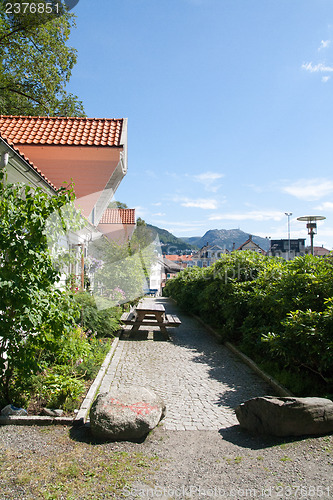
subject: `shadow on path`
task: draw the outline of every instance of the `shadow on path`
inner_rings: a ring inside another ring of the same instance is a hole
[[[167,313],[176,314],[182,322],[181,327],[174,329],[169,329],[169,334],[175,346],[183,347],[192,352],[192,362],[206,365],[208,368],[208,373],[209,377],[222,383],[227,388],[224,392],[220,394],[215,404],[220,407],[221,406],[233,408],[242,402],[255,397],[266,395],[274,395],[273,389],[254,372],[223,345],[202,325],[194,318],[181,311],[179,308],[171,299],[162,297],[155,299],[157,303],[163,304]]]

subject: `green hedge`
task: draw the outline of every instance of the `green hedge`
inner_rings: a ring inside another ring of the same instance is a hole
[[[196,267],[185,269],[175,278],[168,282],[165,288],[165,294],[173,297],[184,310],[199,315],[219,332],[223,341],[228,340],[238,345],[240,349],[268,369],[274,366],[274,375],[279,379],[279,373],[290,373],[288,385],[301,395],[307,395],[310,385],[314,393],[329,394],[333,393],[333,261],[331,257],[321,258],[308,255],[288,262],[279,258],[269,257],[250,251],[242,251],[225,255],[211,267],[202,269]],[[303,378],[304,384],[298,381]]]

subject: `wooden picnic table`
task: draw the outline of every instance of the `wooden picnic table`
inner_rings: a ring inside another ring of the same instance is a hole
[[[130,336],[137,332],[142,325],[143,327],[150,326],[155,326],[159,327],[161,332],[169,339],[166,327],[176,327],[180,326],[181,322],[178,317],[174,315],[166,314],[164,306],[151,300],[144,299],[138,304],[134,310],[128,313],[124,313],[121,318],[121,321],[126,325],[131,325]]]

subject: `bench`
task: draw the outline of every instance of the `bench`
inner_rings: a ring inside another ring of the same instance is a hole
[[[137,309],[132,311],[123,313],[121,317],[121,322],[132,327],[130,330],[131,334],[137,332],[141,326],[145,327],[150,326],[158,326],[163,334],[168,338],[166,327],[177,327],[181,325],[181,321],[176,315],[166,314],[164,308],[161,304],[155,304],[150,302],[145,305],[144,302],[138,305]]]

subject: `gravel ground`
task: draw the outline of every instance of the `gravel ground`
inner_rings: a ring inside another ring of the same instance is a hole
[[[97,443],[92,440],[88,428],[70,429],[63,427],[23,427],[5,426],[0,429],[0,500],[43,498],[55,499],[154,498],[170,499],[245,498],[333,498],[332,462],[333,450],[333,435],[285,441],[278,439],[251,436],[237,425],[218,431],[177,431],[165,430],[161,424],[141,443]],[[119,457],[126,457],[126,463],[119,470]],[[114,467],[115,474],[104,475]],[[72,468],[67,465],[66,459],[70,461]]]

